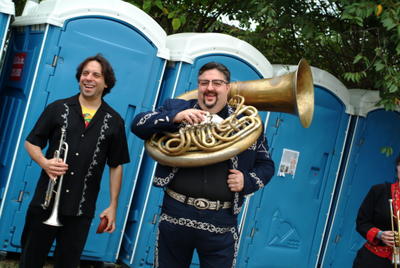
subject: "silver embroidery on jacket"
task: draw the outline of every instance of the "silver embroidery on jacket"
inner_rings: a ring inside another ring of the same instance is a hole
[[[154,115],[158,114],[159,113],[155,111],[150,113],[149,113],[143,116],[137,124],[137,126],[139,126],[145,124],[147,120],[153,116]]]
[[[61,114],[61,116],[63,119],[63,124],[62,128],[64,128],[66,131],[67,129],[68,127],[68,122],[69,110],[69,106],[65,103],[63,103],[63,104],[65,108],[65,113]],[[67,131],[66,132],[66,133],[63,138],[63,142],[66,142],[66,137],[68,133]]]
[[[162,178],[164,177],[157,177],[155,176],[153,180],[153,183],[158,186],[162,187],[168,185],[168,184],[172,179],[175,175],[179,169],[180,168],[175,167],[173,169],[172,167],[172,172],[167,175],[169,176]]]
[[[257,176],[255,172],[250,172],[249,175],[255,180],[257,185],[258,185],[259,189],[263,188],[264,186],[264,184],[260,178],[258,177]]]
[[[239,193],[237,192],[234,193],[233,204],[233,214],[235,215],[239,214],[241,210],[241,206],[239,206]],[[238,158],[239,157],[235,156],[230,159],[230,160],[232,164],[232,168],[235,169],[239,168],[238,167]]]
[[[82,196],[80,201],[79,206],[78,216],[83,214],[82,208],[83,204],[86,200],[85,194],[86,196],[87,183],[88,179],[93,175],[93,170],[98,164],[97,160],[96,159],[100,150],[100,145],[102,141],[106,139],[105,132],[109,127],[108,122],[111,117],[112,119],[112,117],[108,112],[104,117],[102,127],[101,125],[100,133],[97,140],[96,147],[93,154],[92,158],[92,162],[90,164],[87,172],[84,178],[84,185],[82,193]]]

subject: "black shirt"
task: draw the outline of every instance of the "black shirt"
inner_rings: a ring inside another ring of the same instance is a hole
[[[228,187],[227,182],[228,177],[229,161],[224,161],[222,162],[202,167],[180,168],[170,185],[168,187],[177,192],[191,197],[200,198],[206,198],[210,200],[229,201],[233,200],[233,194]],[[218,114],[220,117],[225,118],[228,116],[228,108],[226,105]]]
[[[124,122],[120,115],[110,107],[104,100],[86,129],[80,105],[77,95],[66,99],[56,101],[47,106],[41,115],[32,131],[27,138],[29,142],[42,148],[49,146],[45,158],[52,158],[55,150],[59,148],[62,127],[66,128],[66,142],[69,147],[66,163],[70,166],[67,172],[63,177],[63,182],[59,210],[61,215],[86,215],[92,217],[95,211],[95,206],[100,186],[101,178],[106,162],[111,168],[129,162],[129,155],[125,132]],[[30,206],[40,206],[43,202],[49,179],[43,169]]]

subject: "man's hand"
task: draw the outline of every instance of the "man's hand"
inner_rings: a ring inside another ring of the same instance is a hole
[[[383,231],[381,237],[381,241],[382,239],[383,243],[389,246],[393,247],[395,243],[394,242],[394,235],[392,231]]]
[[[233,192],[239,192],[243,190],[244,186],[244,177],[242,172],[238,170],[234,169],[229,169],[230,174],[228,175],[228,179],[227,181],[229,189]]]
[[[65,163],[64,163],[62,159],[53,158],[51,159],[47,159],[42,163],[42,167],[50,178],[54,180],[58,178],[57,177],[65,174],[68,169],[68,165]]]
[[[116,208],[115,208],[111,206],[107,208],[100,214],[100,218],[106,217],[108,220],[108,224],[104,231],[105,232],[112,233],[116,228],[116,223],[115,225],[116,217]]]
[[[174,123],[180,123],[184,121],[192,125],[200,123],[205,120],[205,115],[206,117],[207,112],[202,110],[196,109],[187,109],[177,113],[173,120]]]

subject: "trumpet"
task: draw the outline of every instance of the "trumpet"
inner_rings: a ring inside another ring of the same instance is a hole
[[[62,225],[58,219],[59,199],[60,201],[61,190],[63,179],[63,174],[58,180],[58,184],[57,191],[53,191],[57,182],[57,179],[50,179],[47,188],[44,202],[42,205],[43,209],[47,209],[50,205],[51,202],[54,195],[55,194],[54,204],[52,208],[52,212],[50,216],[47,220],[42,223],[49,225],[58,227]],[[58,161],[63,154],[63,162],[65,163],[67,158],[68,152],[68,145],[65,141],[66,132],[65,128],[61,128],[61,136],[58,150],[55,151],[54,156]]]
[[[393,262],[395,268],[397,268],[400,263],[400,256],[399,251],[400,241],[399,237],[400,219],[400,214],[399,210],[397,211],[396,216],[397,227],[397,231],[395,231],[394,223],[394,219],[395,217],[393,211],[393,200],[391,199],[389,199],[390,208],[391,218],[391,225],[392,231],[394,235],[394,242],[392,258],[392,264]]]

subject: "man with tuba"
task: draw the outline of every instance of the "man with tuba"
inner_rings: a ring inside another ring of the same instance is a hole
[[[155,267],[168,268],[182,268],[190,266],[194,249],[198,251],[201,267],[215,267],[226,268],[235,266],[239,236],[237,228],[237,216],[240,212],[245,196],[263,188],[270,180],[274,172],[274,164],[270,157],[265,136],[262,134],[257,137],[253,144],[240,153],[228,159],[205,165],[201,161],[197,161],[197,165],[186,167],[169,166],[158,163],[153,183],[156,187],[163,187],[165,191],[155,252]],[[138,114],[133,120],[131,128],[133,133],[145,140],[150,139],[153,135],[168,132],[178,132],[183,128],[202,124],[210,115],[217,115],[223,120],[233,114],[234,110],[228,102],[230,86],[230,72],[224,65],[214,62],[209,62],[200,68],[198,75],[198,88],[197,99],[190,100],[174,99],[167,99],[163,105],[155,110]]]
[[[393,183],[385,183],[372,186],[362,203],[359,209],[356,221],[356,229],[367,241],[358,251],[352,267],[357,268],[379,267],[384,268],[399,267],[399,242],[400,204],[400,155],[395,161],[397,177]]]
[[[99,216],[109,221],[104,231],[112,233],[115,229],[116,212],[122,177],[122,164],[129,162],[129,156],[123,118],[103,100],[104,95],[108,94],[115,84],[116,79],[111,64],[102,56],[98,54],[84,60],[78,67],[76,73],[76,78],[79,84],[80,92],[72,97],[55,101],[47,106],[26,139],[25,146],[32,159],[39,164],[42,170],[34,195],[27,212],[25,224],[21,239],[22,255],[21,253],[20,268],[38,268],[43,266],[52,244],[56,239],[56,245],[54,255],[55,267],[62,267],[75,268],[79,266],[81,256],[95,211],[95,207],[105,163],[110,167],[110,205]],[[60,187],[60,191],[48,203],[47,197],[49,186],[53,184],[51,180],[56,180]],[[54,151],[65,146],[68,146],[68,155],[54,157]],[[61,224],[49,222],[50,213],[56,209],[56,216]],[[48,145],[47,155],[43,155],[42,149]],[[65,163],[59,159],[66,159]]]

